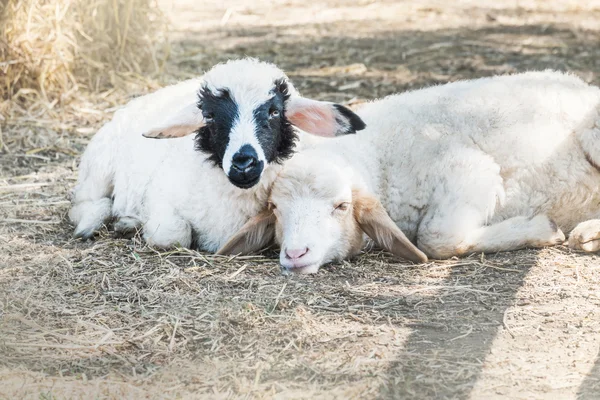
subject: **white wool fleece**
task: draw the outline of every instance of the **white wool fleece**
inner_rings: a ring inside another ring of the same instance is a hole
[[[391,96],[364,105],[356,111],[368,127],[358,134],[325,142],[296,156],[312,166],[315,175],[335,175],[353,189],[368,190],[379,199],[396,225],[429,257],[444,258],[476,252],[490,252],[563,243],[563,232],[571,232],[579,223],[600,217],[600,89],[587,84],[573,75],[550,71],[543,71],[457,82]],[[313,226],[311,232],[303,232],[315,254],[327,254],[321,247],[345,248],[340,238],[322,236],[319,226]],[[307,176],[292,159],[282,175],[293,181],[295,175]],[[577,234],[581,242],[600,239],[599,231]],[[285,207],[307,203],[307,196],[290,196]],[[343,175],[333,171],[329,162],[333,153],[342,158],[334,163],[346,171]],[[305,248],[303,243],[294,243],[294,247]],[[286,232],[285,220],[279,232]],[[297,185],[310,185],[300,180]]]

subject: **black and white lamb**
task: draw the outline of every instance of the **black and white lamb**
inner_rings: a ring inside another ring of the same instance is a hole
[[[280,162],[290,157],[299,143],[310,139],[301,130],[322,136],[332,136],[354,132],[364,128],[363,121],[342,105],[302,98],[282,70],[271,64],[251,59],[243,59],[216,65],[201,78],[185,81],[133,100],[115,114],[112,120],[104,125],[90,142],[81,159],[78,183],[74,189],[70,219],[76,226],[75,237],[89,238],[109,219],[116,218],[115,231],[126,233],[142,228],[144,240],[160,248],[177,245],[215,251],[250,218],[260,211],[267,198],[268,190],[280,167]],[[147,138],[173,138],[167,141]]]

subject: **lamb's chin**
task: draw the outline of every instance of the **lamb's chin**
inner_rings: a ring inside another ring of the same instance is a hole
[[[310,274],[314,274],[318,272],[320,267],[320,263],[316,263],[312,264],[297,266],[291,266],[287,267],[281,265],[282,273],[286,275],[291,274],[301,274],[305,275]]]

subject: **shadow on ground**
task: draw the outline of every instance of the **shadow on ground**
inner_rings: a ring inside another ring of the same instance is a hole
[[[600,32],[577,33],[567,26],[530,25],[518,26],[496,26],[479,29],[453,29],[434,31],[386,31],[364,37],[338,36],[319,31],[320,25],[305,29],[317,31],[323,35],[315,38],[310,35],[303,37],[286,33],[290,28],[265,28],[230,30],[214,33],[215,39],[208,41],[191,35],[179,44],[189,58],[176,63],[177,69],[197,74],[219,61],[245,56],[251,56],[274,62],[287,71],[303,94],[339,101],[348,100],[354,97],[374,98],[405,90],[462,79],[550,68],[578,73],[585,79],[596,84],[600,83],[599,75],[589,71],[597,70],[600,57]],[[361,32],[359,24],[344,27],[349,31]],[[196,47],[203,56],[199,59],[190,54]],[[207,42],[214,44],[214,40],[222,44],[219,48],[206,47]],[[328,28],[335,32],[335,27]]]
[[[577,395],[578,400],[593,400],[597,399],[600,395],[600,351],[599,351],[594,365],[586,377],[579,389]]]

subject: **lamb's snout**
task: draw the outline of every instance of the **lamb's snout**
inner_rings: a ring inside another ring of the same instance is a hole
[[[233,158],[232,167],[241,172],[249,171],[258,161],[256,158],[246,153],[236,153]]]
[[[250,145],[244,145],[233,155],[230,170],[228,176],[231,183],[238,187],[246,189],[255,185],[260,179],[260,177],[264,168],[264,162],[259,160],[256,150]]]
[[[280,257],[280,264],[283,269],[289,272],[304,274],[316,273],[319,269],[320,263],[319,259],[315,257],[315,253],[307,246],[299,246],[295,245],[290,247],[282,245]]]
[[[309,248],[307,247],[303,247],[305,248],[289,249],[285,248],[285,254],[286,258],[294,263],[300,259],[304,256],[309,252]]]

